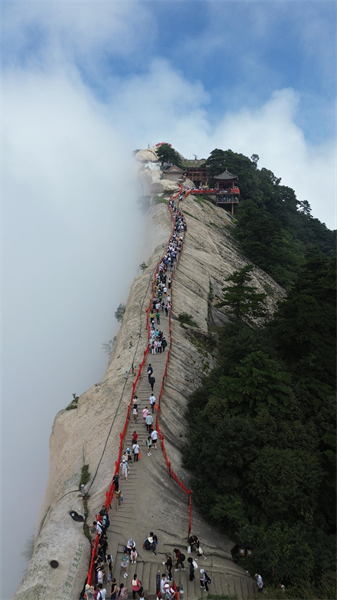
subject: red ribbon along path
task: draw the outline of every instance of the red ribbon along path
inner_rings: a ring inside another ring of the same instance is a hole
[[[164,434],[162,434],[159,422],[159,417],[162,395],[166,378],[172,343],[171,316],[171,310],[168,315],[169,331],[169,342],[164,373],[158,398],[158,408],[156,416],[156,427],[160,440],[161,446],[166,463],[169,477],[173,479],[178,484],[188,497],[188,532],[187,537],[189,537],[191,531],[192,517],[192,505],[191,490],[186,487],[176,474],[168,458],[165,446]],[[123,429],[120,435],[120,441],[118,457],[115,463],[115,470],[113,476],[118,473],[121,460],[124,443],[133,403],[133,398],[141,375],[145,364],[147,355],[149,351],[149,345],[147,344],[137,375],[132,387],[132,391],[130,400]],[[87,579],[88,584],[92,586],[94,561],[96,556],[99,542],[99,535],[97,531],[93,544],[89,569]],[[162,256],[155,269],[152,284],[152,293],[149,305],[146,311],[148,340],[150,337],[149,313],[151,309],[158,270],[163,258]],[[174,235],[175,221],[172,209],[170,205],[170,201],[174,200],[180,196],[183,192],[183,188],[180,184],[180,190],[176,195],[172,196],[168,202],[168,209],[170,213],[173,224],[172,229],[172,233],[167,244],[169,245]],[[106,494],[105,506],[108,512],[114,496],[114,484],[112,479],[108,490]],[[177,259],[178,263],[183,247],[183,243]],[[171,272],[171,281],[174,276],[174,271]],[[97,521],[102,519],[97,514],[96,516]],[[173,290],[173,280],[172,282],[172,292]]]

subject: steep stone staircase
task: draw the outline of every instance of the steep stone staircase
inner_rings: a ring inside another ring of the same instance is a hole
[[[128,589],[131,598],[131,581],[135,572],[140,580],[149,600],[156,598],[156,582],[165,571],[165,554],[169,552],[174,560],[173,550],[176,546],[186,555],[185,570],[176,571],[173,566],[172,574],[181,598],[188,600],[196,600],[206,597],[208,593],[199,587],[199,569],[204,568],[211,579],[210,593],[236,597],[240,600],[254,595],[253,581],[249,574],[232,562],[230,552],[219,549],[218,545],[211,546],[201,539],[206,559],[197,558],[198,565],[193,582],[189,580],[187,544],[187,496],[174,481],[168,477],[167,468],[160,445],[156,449],[151,448],[151,456],[147,456],[146,440],[148,435],[142,416],[142,410],[146,406],[151,410],[149,400],[151,390],[146,371],[148,364],[152,365],[155,378],[154,393],[157,399],[164,374],[167,351],[153,355],[148,354],[146,363],[136,391],[138,398],[138,422],[134,422],[132,414],[128,427],[125,448],[130,447],[133,430],[137,432],[141,454],[140,461],[130,464],[130,471],[127,481],[120,475],[120,486],[123,497],[121,505],[117,506],[115,498],[110,513],[111,524],[108,531],[109,551],[114,560],[113,574],[118,584],[123,583]],[[136,564],[129,564],[127,571],[128,575],[124,578],[120,565],[124,546],[129,538],[135,539],[138,555]],[[143,542],[152,530],[159,537],[156,555],[143,549]],[[164,333],[169,344],[168,317],[161,312],[161,323],[155,326]],[[110,590],[107,584],[108,594]]]
[[[149,599],[156,597],[156,578],[166,571],[163,565],[166,551],[174,558],[173,549],[178,546],[185,554],[187,560],[186,531],[177,531],[169,520],[169,515],[161,515],[159,519],[155,517],[153,508],[159,510],[160,498],[152,493],[152,482],[157,479],[158,468],[165,485],[176,486],[175,482],[168,478],[163,455],[159,443],[156,450],[152,448],[151,456],[147,456],[146,441],[148,434],[142,418],[142,409],[147,405],[150,411],[149,398],[151,391],[146,372],[147,365],[151,363],[154,370],[155,380],[154,393],[157,399],[165,368],[166,352],[153,355],[149,354],[137,391],[139,411],[138,422],[134,422],[132,416],[128,428],[125,448],[131,446],[132,431],[137,430],[141,454],[140,461],[130,464],[130,473],[127,481],[120,476],[120,486],[124,500],[118,508],[114,499],[111,514],[111,524],[108,531],[109,552],[114,558],[113,576],[117,578],[117,584],[122,583],[131,591],[131,580],[135,572],[140,580]],[[235,596],[239,599],[254,595],[253,580],[237,565],[232,563],[230,553],[209,547],[202,543],[207,559],[197,558],[199,568],[205,568],[212,581],[209,588],[212,594]],[[190,583],[188,575],[188,564],[185,560],[186,570],[172,571],[174,580],[178,589],[182,589],[184,600],[195,600],[207,596],[206,592],[199,587],[199,569],[195,573],[195,580]],[[120,565],[124,546],[131,536],[135,541],[138,554],[137,565],[129,564],[127,578],[123,577]],[[144,541],[151,529],[158,535],[159,542],[156,556],[142,547]],[[168,340],[168,319],[162,312],[160,328]],[[161,484],[161,489],[165,495],[165,486]],[[184,498],[185,508],[187,516],[187,506]],[[178,486],[177,493],[181,493]]]

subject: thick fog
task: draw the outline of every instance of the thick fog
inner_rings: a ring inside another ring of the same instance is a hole
[[[3,268],[3,445],[3,512],[10,527],[10,538],[15,541],[15,550],[10,541],[7,547],[8,556],[7,569],[15,562],[15,577],[4,582],[3,598],[9,598],[20,580],[26,563],[20,553],[34,530],[48,475],[48,444],[54,415],[71,401],[73,393],[80,394],[102,378],[108,359],[101,346],[116,334],[118,326],[114,313],[119,303],[126,301],[130,284],[139,271],[138,266],[146,256],[140,253],[145,226],[137,204],[138,191],[131,148],[115,131],[113,127],[81,87],[74,88],[61,76],[48,81],[41,76],[22,78],[8,79],[4,98],[3,165]]]

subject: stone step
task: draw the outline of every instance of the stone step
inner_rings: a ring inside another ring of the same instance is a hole
[[[140,395],[142,393],[145,397],[149,397],[150,393],[151,393],[151,389],[150,385],[147,383],[140,387],[139,391]],[[154,389],[154,395],[159,392],[160,389],[162,376],[163,375],[162,373],[160,377],[158,374],[155,378],[156,380],[154,384],[154,388],[157,390]]]
[[[134,574],[137,574],[137,578],[142,582],[143,582],[144,563],[138,560],[136,565],[133,564],[129,565],[129,569],[128,571],[129,577],[127,578],[129,591],[130,589],[131,591],[131,582]]]
[[[144,563],[142,584],[145,592],[147,593],[151,591],[152,593],[156,591],[155,589],[152,589],[156,586],[151,585],[151,563],[147,562]]]
[[[180,573],[180,579],[181,579],[184,591],[184,599],[186,598],[190,598],[192,597],[197,599],[200,596],[195,596],[194,586],[194,582],[190,582],[189,579],[189,575],[188,568],[186,568],[186,571]],[[176,577],[176,572],[175,575]]]
[[[139,422],[135,428],[136,431],[139,437],[146,437],[147,433],[146,425],[142,422]],[[154,418],[155,416],[156,415],[151,413]],[[131,431],[131,436],[133,432],[134,431]],[[129,428],[132,429],[132,427]]]
[[[225,594],[225,588],[222,584],[223,578],[223,574],[219,573],[212,573],[208,570],[207,569],[207,573],[211,579],[211,583],[209,585],[208,583],[209,591],[207,593],[205,589],[200,588],[200,584],[198,581],[199,585],[199,588],[201,592],[200,597],[204,598],[209,593],[220,595]]]
[[[244,597],[251,597],[255,595],[255,589],[254,580],[250,576],[242,580],[242,584],[244,595]]]
[[[233,578],[231,575],[225,575],[225,583],[226,583],[228,587],[228,591],[229,595],[235,595],[235,588]]]
[[[237,577],[234,577],[234,588],[235,586],[236,593],[239,599],[242,599],[244,596],[241,583],[241,578]]]
[[[209,568],[207,572],[211,579],[211,583],[209,585],[209,592],[215,595],[235,595],[240,600],[245,597],[254,592],[252,584],[249,589],[248,586],[241,587],[241,578],[229,576],[227,574],[219,572],[213,572]],[[204,589],[200,588],[200,570],[195,570],[195,579],[192,581],[189,580],[189,573],[187,569],[185,572],[174,573],[174,580],[178,586],[182,580],[184,589],[184,597],[186,600],[206,597],[208,592]]]
[[[117,563],[116,563],[118,548],[118,539],[117,535],[113,535],[112,537],[110,534],[109,539],[109,544],[108,553],[112,556],[113,560],[113,569],[112,567],[113,576],[115,576],[114,574],[116,567]]]
[[[124,499],[118,511],[114,510],[109,531],[109,540],[110,550],[115,560],[114,574],[118,583],[123,582],[131,591],[131,580],[135,571],[142,583],[148,599],[155,598],[157,572],[161,575],[164,570],[162,563],[165,559],[164,551],[158,551],[157,556],[143,549],[139,539],[136,539],[138,554],[137,565],[128,565],[128,579],[121,578],[120,562],[127,535],[132,536],[134,520],[134,512],[139,491],[139,484],[144,473],[144,465],[151,467],[151,461],[162,459],[159,443],[157,452],[153,449],[151,456],[147,457],[145,443],[148,435],[140,413],[137,424],[131,419],[129,424],[125,443],[125,447],[131,447],[132,432],[136,430],[141,451],[141,458],[138,463],[130,462],[130,473],[127,481],[120,477],[120,485]],[[232,563],[230,554],[217,548],[208,547],[203,544],[207,560],[197,559],[199,568],[205,568],[212,580],[209,589],[210,593],[220,595],[236,595],[239,600],[255,593],[252,580],[239,571],[237,566]],[[194,581],[190,582],[188,568],[184,571],[172,572],[173,578],[178,588],[182,583],[184,590],[184,600],[198,600],[202,598],[206,600],[207,592],[201,589],[199,581],[200,571],[196,569]],[[152,362],[154,369],[156,380],[154,393],[159,391],[165,366],[166,355],[148,356],[148,362]],[[160,547],[170,552],[173,557],[173,547],[180,547],[187,557],[186,540],[182,541],[183,536],[167,533],[166,539]],[[142,406],[149,406],[149,398],[151,391],[145,372],[141,379],[137,391],[138,399]]]
[[[250,592],[249,587],[249,581],[251,581],[251,579],[241,578],[240,581],[242,593],[242,597],[244,598],[248,596],[249,596]]]
[[[234,590],[233,584],[229,585],[228,579],[228,575],[226,574],[213,574],[213,578],[211,574],[210,576],[212,580],[212,584],[209,587],[213,592],[218,594],[217,590],[222,590],[218,593],[223,593],[223,594],[228,595],[232,595],[233,593],[233,588]],[[214,580],[214,584],[213,586],[213,582]]]

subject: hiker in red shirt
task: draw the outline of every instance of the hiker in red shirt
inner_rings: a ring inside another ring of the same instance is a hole
[[[184,565],[185,555],[181,553],[180,549],[176,548],[173,551],[176,556],[176,560],[177,560],[175,567],[176,572],[177,571],[179,570],[179,566],[181,565],[182,569],[185,570]]]

